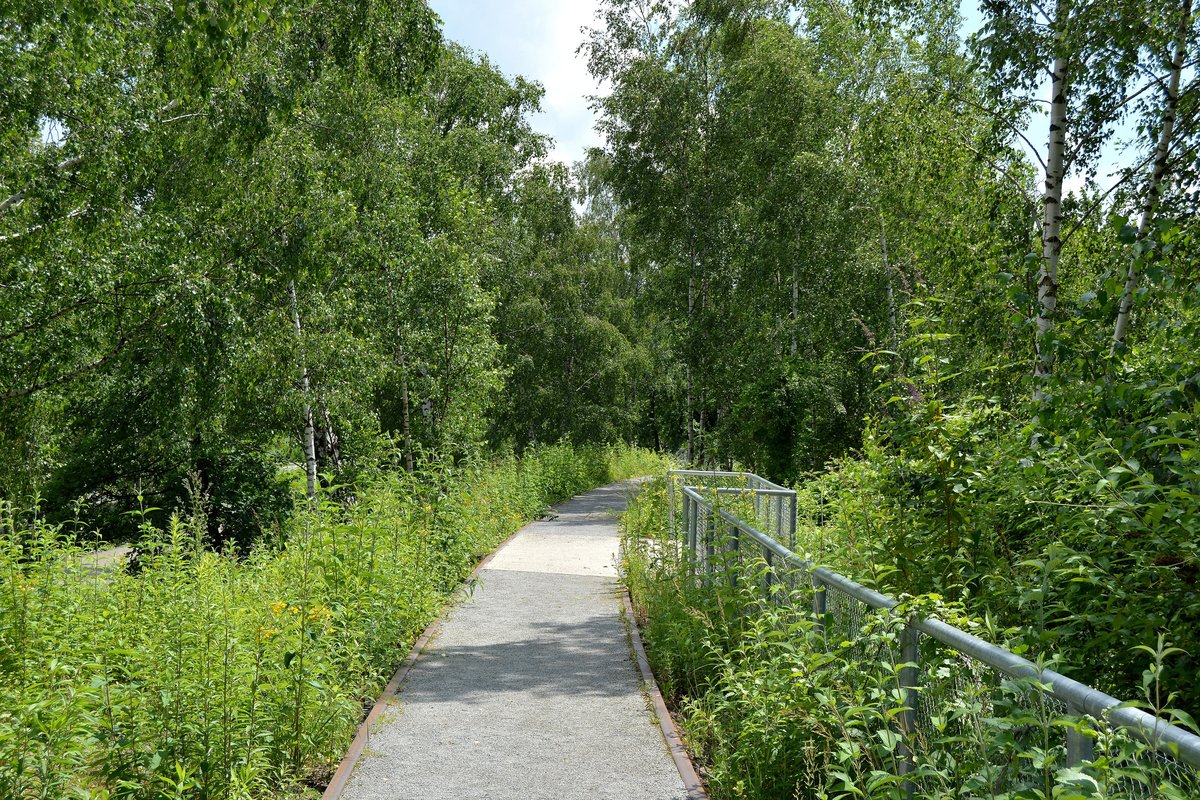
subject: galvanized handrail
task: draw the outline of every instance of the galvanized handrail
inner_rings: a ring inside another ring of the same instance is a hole
[[[1029,680],[1038,691],[1058,699],[1073,715],[1085,714],[1125,730],[1163,754],[1200,770],[1200,737],[1103,692],[1039,665],[940,620],[914,617],[906,620],[903,662],[916,662],[917,638],[921,633],[1006,675]],[[879,592],[866,587],[834,571],[808,561],[750,523],[708,501],[699,490],[707,488],[720,494],[756,492],[771,497],[790,497],[791,521],[775,518],[776,533],[786,530],[793,535],[796,529],[795,493],[748,473],[671,470],[669,476],[672,528],[674,532],[674,481],[675,477],[737,480],[745,487],[682,486],[682,513],[688,549],[712,570],[713,541],[701,542],[698,511],[713,512],[736,533],[746,535],[760,546],[769,565],[781,563],[809,574],[814,590],[814,611],[821,619],[825,613],[825,590],[830,587],[875,609],[895,609],[899,602]],[[1091,759],[1091,741],[1068,727],[1067,754],[1072,764]],[[917,669],[901,669],[902,688],[916,690]],[[702,555],[699,549],[703,543],[707,551]]]
[[[715,471],[680,469],[668,470],[667,484],[669,497],[668,510],[670,526],[674,529],[675,521],[675,495],[677,479],[695,478],[714,485],[710,487],[721,493],[750,493],[754,498],[756,515],[762,515],[767,512],[774,516],[776,532],[780,538],[793,543],[796,530],[797,512],[795,492],[755,474],[741,471]],[[718,486],[722,482],[731,482],[734,486]]]

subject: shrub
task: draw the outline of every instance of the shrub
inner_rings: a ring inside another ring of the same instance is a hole
[[[963,606],[933,594],[906,598],[895,612],[863,611],[861,628],[850,627],[844,614],[833,614],[819,622],[812,616],[812,591],[806,572],[771,571],[762,561],[718,545],[713,572],[698,572],[667,529],[662,482],[643,491],[624,517],[623,558],[626,579],[646,635],[649,658],[715,798],[1015,798],[1190,797],[1200,790],[1199,776],[1145,753],[1147,747],[1093,720],[1072,716],[1029,682],[1005,677],[925,637],[915,665],[900,661],[903,620],[910,616],[937,617],[969,630],[982,624],[964,614]],[[1158,710],[1169,700],[1159,685],[1170,651],[1160,639],[1142,679],[1142,701]],[[1068,729],[1094,740],[1097,754],[1090,762],[1071,764],[1065,744]],[[916,666],[919,690],[912,696],[900,684],[901,669]],[[1185,713],[1163,712],[1174,721],[1190,723]]]
[[[417,635],[441,611],[448,592],[460,583],[478,559],[552,502],[612,479],[661,468],[662,460],[644,451],[556,446],[489,463],[435,463],[419,475],[381,473],[353,492],[353,502],[324,501],[314,508],[299,508],[281,532],[282,546],[256,547],[243,556],[204,547],[208,522],[202,508],[159,529],[149,508],[141,518],[140,572],[98,568],[76,534],[5,505],[0,526],[0,797],[156,798],[161,797],[264,797],[285,786],[320,785],[339,759],[367,707]]]

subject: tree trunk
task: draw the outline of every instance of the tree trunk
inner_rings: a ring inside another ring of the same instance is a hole
[[[657,392],[652,390],[649,397],[648,414],[648,418],[652,428],[654,437],[654,448],[656,452],[661,452],[661,440],[656,411],[656,404]]]
[[[340,439],[335,429],[327,406],[322,398],[318,402],[321,412],[321,417],[323,424],[320,429],[319,441],[323,444],[321,448],[328,457],[333,467],[334,471],[340,473],[342,468],[340,449]]]
[[[686,410],[687,444],[686,465],[691,468],[695,462],[695,441],[693,419],[694,414],[693,381],[692,369],[689,363],[685,368],[685,373],[687,389]]]
[[[689,467],[695,464],[694,404],[694,379],[692,365],[692,354],[688,352],[685,369],[687,398],[686,399],[687,451],[686,463]],[[693,252],[689,267],[688,292],[688,328],[689,338],[694,329],[695,285],[695,257]]]
[[[317,473],[317,464],[314,420],[310,395],[311,384],[304,353],[303,334],[298,307],[298,302],[295,284],[291,283],[289,287],[289,294],[292,304],[294,328],[299,344],[301,357],[300,372],[300,386],[303,398],[303,415],[304,427],[302,441],[305,458],[305,468],[307,481],[306,490],[308,499],[311,503],[316,501]]]
[[[1054,354],[1049,342],[1054,326],[1058,286],[1057,274],[1061,245],[1061,207],[1064,172],[1067,115],[1068,63],[1063,55],[1054,60],[1052,79],[1050,125],[1046,166],[1042,247],[1042,258],[1037,281],[1038,312],[1036,322],[1035,357],[1035,400],[1044,398],[1044,382],[1053,371]],[[1059,27],[1066,22],[1060,18]],[[1060,6],[1060,14],[1066,13]]]
[[[1181,74],[1186,55],[1188,33],[1191,25],[1192,7],[1191,0],[1184,0],[1181,17],[1176,32],[1165,106],[1162,115],[1162,125],[1159,136],[1151,175],[1147,184],[1133,254],[1130,258],[1113,335],[1112,349],[1114,353],[1121,347],[1127,335],[1134,298],[1139,276],[1137,267],[1138,247],[1149,234],[1161,195],[1161,186],[1166,176],[1169,152],[1177,115]]]
[[[630,381],[630,386],[628,406],[628,412],[625,416],[626,420],[626,442],[630,444],[634,444],[635,431],[634,422],[638,401],[638,383],[636,377]]]
[[[889,317],[891,348],[895,352],[898,348],[898,336],[897,315],[892,272],[889,264],[885,223],[881,213],[880,218],[882,262],[885,273]]]
[[[414,470],[413,444],[411,430],[410,399],[405,352],[402,347],[398,347],[397,352],[398,364],[400,368],[401,386],[402,420],[402,425],[405,447],[405,462],[406,470],[411,474]]]
[[[796,357],[798,349],[797,334],[799,302],[799,275],[798,262],[793,259],[793,264],[791,280],[791,311],[790,354],[793,359]]]

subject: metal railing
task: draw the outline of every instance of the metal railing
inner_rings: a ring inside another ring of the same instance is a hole
[[[1200,793],[1200,737],[1153,715],[937,619],[911,615],[904,619],[898,652],[871,651],[862,643],[860,659],[891,659],[907,707],[898,714],[898,725],[906,732],[918,731],[954,701],[954,694],[971,693],[990,698],[988,708],[997,714],[1005,702],[1028,706],[1037,703],[1054,718],[1091,718],[1078,724],[1069,723],[1053,726],[1063,734],[1057,745],[1067,767],[1094,760],[1094,731],[1101,726],[1126,732],[1150,747],[1134,756],[1132,766],[1148,766],[1175,784]],[[693,568],[704,580],[711,580],[715,571],[739,570],[756,548],[767,568],[763,581],[808,584],[812,615],[830,643],[861,643],[864,624],[872,613],[907,613],[898,601],[799,556],[779,540],[794,546],[797,527],[795,493],[750,473],[673,470],[667,474],[671,526]],[[1110,785],[1108,795],[1134,798],[1153,797],[1153,787],[1129,777]],[[902,773],[912,769],[916,755],[910,752],[899,767]],[[938,664],[940,677],[932,680],[921,664]],[[730,496],[743,498],[732,503],[743,516],[728,511]],[[789,593],[767,592],[767,597],[789,597]],[[677,498],[681,515],[674,514]]]
[[[777,540],[794,547],[796,531],[797,509],[795,492],[752,473],[724,471],[682,470],[669,470],[667,483],[669,506],[669,521],[673,529],[675,524],[675,496],[687,485],[694,489],[705,489],[715,491],[720,494],[747,495],[753,500],[754,521],[760,529],[772,532]]]

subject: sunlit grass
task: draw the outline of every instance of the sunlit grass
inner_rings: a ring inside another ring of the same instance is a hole
[[[634,449],[555,446],[496,463],[383,476],[354,493],[354,503],[326,501],[291,518],[281,546],[260,546],[242,558],[204,548],[202,516],[174,517],[163,530],[144,523],[139,571],[81,569],[86,552],[75,536],[6,505],[0,537],[0,798],[80,797],[263,797],[289,787],[320,786],[340,759],[361,717],[418,633],[432,620],[478,559],[552,502],[609,480],[660,470],[660,458]]]

